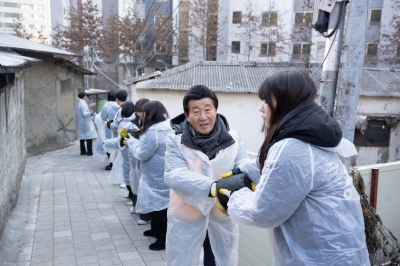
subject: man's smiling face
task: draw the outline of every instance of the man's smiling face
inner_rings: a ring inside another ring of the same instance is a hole
[[[190,100],[188,103],[189,113],[184,113],[188,121],[198,133],[205,135],[210,133],[214,127],[217,115],[217,111],[211,98],[205,98],[198,100]]]

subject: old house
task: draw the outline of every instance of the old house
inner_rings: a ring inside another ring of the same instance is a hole
[[[42,64],[34,65],[25,72],[25,87],[26,95],[25,108],[26,112],[25,117],[26,129],[29,134],[26,134],[26,147],[28,152],[34,151],[38,147],[45,145],[64,144],[76,139],[77,135],[74,117],[74,107],[77,102],[77,93],[84,90],[84,75],[95,75],[91,71],[81,67],[65,58],[79,58],[79,55],[63,50],[20,38],[7,34],[0,34],[0,47],[12,50],[22,55],[42,60]]]
[[[77,134],[74,115],[74,109],[77,102],[77,92],[84,89],[84,75],[93,75],[94,73],[75,64],[64,58],[69,57],[76,58],[80,56],[73,53],[31,41],[7,34],[0,34],[0,160],[2,165],[0,169],[0,235],[9,216],[16,203],[28,153],[38,147],[63,143],[67,143],[78,138]]]
[[[307,71],[311,73],[318,71],[312,77],[319,89],[321,70],[314,66],[305,70],[304,65],[270,64],[255,62],[220,62],[196,61],[163,72],[159,72],[125,81],[125,84],[131,87],[131,97],[135,100],[145,97],[151,100],[159,100],[165,105],[171,117],[175,116],[183,112],[182,100],[185,93],[191,86],[198,84],[206,85],[214,91],[218,97],[220,102],[218,112],[226,116],[232,128],[238,131],[248,150],[257,153],[264,139],[263,122],[260,117],[259,109],[262,103],[257,96],[258,87],[266,78],[277,72],[294,69]],[[400,126],[397,122],[400,118],[400,71],[392,71],[385,69],[364,68],[358,111],[359,116],[364,118],[363,131],[356,130],[354,142],[360,154],[352,158],[352,165],[364,165],[391,162],[400,160]]]

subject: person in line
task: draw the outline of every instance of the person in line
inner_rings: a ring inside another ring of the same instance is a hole
[[[165,158],[165,181],[171,189],[170,196],[170,203],[168,211],[168,226],[166,248],[166,265],[199,265],[201,248],[204,247],[204,266],[212,265],[231,266],[238,265],[238,241],[239,235],[238,226],[219,210],[210,194],[211,185],[222,176],[248,157],[244,146],[237,132],[231,129],[225,117],[217,113],[218,105],[218,99],[212,90],[203,85],[196,85],[189,89],[183,99],[183,107],[184,113],[171,120],[171,125],[175,133],[168,136],[167,147]]]
[[[80,141],[80,155],[92,156],[93,154],[92,144],[92,140],[97,138],[97,133],[93,122],[91,117],[94,116],[94,113],[90,111],[88,105],[86,101],[87,97],[86,93],[80,92],[78,95],[78,103],[75,109],[75,117],[76,125],[78,132],[78,138]],[[85,144],[86,140],[87,150]]]
[[[101,119],[105,122],[105,126],[107,126],[107,122],[114,119],[114,118],[120,107],[116,101],[115,95],[114,92],[109,92],[107,96],[107,101],[101,110],[100,115]],[[112,134],[111,130],[107,127],[105,129],[105,139],[110,139],[112,138]],[[110,164],[106,166],[105,170],[111,170],[113,165],[112,160],[110,160],[110,155],[111,154],[107,152],[107,156],[110,161],[110,162]]]
[[[274,265],[370,265],[365,236],[363,216],[359,196],[345,167],[340,160],[339,155],[346,157],[358,154],[352,142],[342,138],[342,132],[336,120],[325,113],[314,101],[317,94],[317,89],[311,78],[301,71],[284,71],[268,78],[261,85],[258,92],[259,98],[264,101],[260,110],[267,130],[267,134],[259,152],[259,157],[251,163],[243,164],[238,167],[246,174],[261,177],[254,193],[246,187],[233,192],[224,191],[225,196],[229,196],[228,209],[229,218],[235,222],[270,229],[270,236],[274,254]]]
[[[122,108],[120,108],[115,115],[113,119],[114,120],[109,120],[107,123],[107,128],[109,128],[111,130],[112,134],[112,138],[118,138],[119,134],[118,133],[119,124],[118,122],[121,118],[121,109]],[[116,103],[121,107],[126,101],[128,96],[126,91],[121,89],[115,93]],[[123,182],[120,186],[121,188],[125,188],[126,186]]]
[[[165,249],[165,243],[167,227],[167,210],[169,202],[169,189],[164,180],[164,173],[166,142],[167,136],[172,132],[169,119],[166,119],[168,114],[164,106],[159,101],[150,101],[143,106],[144,113],[143,124],[140,130],[140,136],[139,140],[133,137],[129,137],[125,143],[129,146],[129,150],[136,159],[140,161],[140,171],[141,175],[138,190],[138,194],[136,206],[137,213],[151,213],[151,229],[144,232],[143,236],[154,236],[157,240],[149,246],[149,250],[161,250]]]
[[[137,199],[138,190],[140,179],[140,162],[129,152],[130,168],[131,168],[130,175],[130,182],[131,188],[133,195],[133,201],[132,199],[133,205],[130,210],[131,214],[136,213],[136,208],[135,210]],[[146,98],[142,98],[135,103],[135,118],[130,122],[133,122],[126,127],[128,131],[132,132],[132,136],[139,140],[139,135],[140,131],[136,129],[142,128],[143,122],[143,115],[144,113],[143,106],[150,101]],[[151,217],[150,213],[141,213],[140,218],[138,222],[139,225],[144,225],[150,223]]]

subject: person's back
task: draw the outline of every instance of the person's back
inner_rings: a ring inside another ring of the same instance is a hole
[[[104,121],[108,121],[113,120],[120,107],[116,101],[115,96],[113,92],[110,92],[108,95],[107,101],[101,110],[100,115],[101,119]],[[112,134],[110,129],[106,127],[105,130],[105,135],[106,139],[110,139],[112,138]]]
[[[336,152],[327,151],[296,139],[288,138],[278,142],[269,150],[268,161],[284,160],[286,163],[280,167],[278,161],[270,175],[284,175],[286,187],[277,192],[283,194],[287,201],[296,202],[296,198],[301,198],[304,194],[308,194],[301,202],[294,213],[287,220],[282,223],[284,217],[281,212],[283,206],[277,204],[271,208],[265,207],[265,212],[268,208],[268,216],[260,219],[254,225],[262,227],[271,228],[273,237],[271,241],[274,247],[275,255],[275,265],[362,265],[368,257],[367,251],[355,254],[353,250],[362,250],[365,246],[364,227],[363,223],[359,196],[354,187],[351,179],[342,167],[338,167],[340,160]],[[267,205],[270,200],[278,201],[277,193],[264,193],[261,200],[257,202],[257,206]],[[277,180],[271,177],[269,185],[272,189],[280,184],[273,184]],[[232,213],[233,220],[241,221],[236,218],[236,214]],[[292,165],[289,170],[286,165]],[[340,244],[340,250],[336,249]]]

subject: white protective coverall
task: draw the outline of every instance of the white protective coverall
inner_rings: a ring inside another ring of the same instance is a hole
[[[130,185],[129,179],[130,171],[129,151],[124,147],[126,146],[121,147],[120,142],[121,138],[118,134],[118,137],[108,140],[104,141],[104,147],[106,151],[110,153],[113,152],[117,152],[116,158],[113,165],[109,178],[109,181],[113,184],[123,184]],[[130,124],[134,116],[127,118],[120,118],[117,122],[118,127],[117,132],[124,127]]]
[[[140,179],[140,161],[133,156],[131,152],[129,152],[130,172],[129,178],[131,189],[133,194],[138,195],[138,190]],[[127,130],[134,130],[134,128],[139,128],[133,123],[129,123],[131,124],[126,125]]]
[[[221,178],[222,174],[229,172],[241,162],[248,158],[245,148],[238,135],[234,130],[228,131],[236,142],[232,145],[222,150],[221,149],[215,158],[211,160],[201,151],[190,149],[181,143],[181,135],[171,134],[168,138],[165,172],[165,181],[171,189],[170,196],[170,203],[168,211],[168,223],[166,249],[167,264],[172,266],[179,265],[199,265],[200,254],[207,230],[215,260],[217,266],[233,266],[238,264],[238,240],[239,236],[238,225],[232,221],[218,209],[213,198],[209,197],[210,188],[213,182]]]
[[[273,145],[269,151],[260,180],[254,192],[244,188],[232,194],[228,203],[228,213],[231,220],[240,223],[270,229],[269,235],[274,256],[273,265],[291,265],[295,266],[326,265],[370,265],[365,241],[364,224],[359,195],[355,189],[352,180],[337,154],[347,157],[357,154],[354,145],[344,138],[336,148],[320,148],[293,138],[286,138]],[[242,163],[239,168],[253,178],[257,176],[257,163],[253,159],[253,163]]]
[[[105,105],[103,107],[100,113],[100,116],[103,121],[112,120],[114,119],[116,114],[120,108],[120,106],[114,101],[107,101]],[[105,135],[106,139],[111,139],[112,137],[112,133],[110,129],[106,128],[105,129]]]
[[[138,140],[132,137],[128,139],[129,150],[136,159],[140,161],[140,173],[141,175],[138,190],[136,208],[137,213],[148,213],[168,208],[169,200],[169,187],[165,184],[164,179],[165,154],[167,137],[172,131],[169,119],[164,121],[150,126],[146,132]]]
[[[101,119],[100,114],[96,114],[95,118],[94,120],[98,131],[98,135],[95,144],[93,151],[93,157],[97,160],[101,162],[104,162],[107,157],[106,158],[106,153],[104,147],[103,148],[103,143],[106,139],[105,135],[105,131],[106,127],[104,125],[104,121]]]
[[[80,140],[84,140],[93,139],[97,138],[97,132],[96,132],[94,124],[91,118],[92,113],[89,109],[88,105],[85,100],[78,98],[78,104],[76,105],[75,112],[75,116],[76,124],[78,131],[78,139]]]

